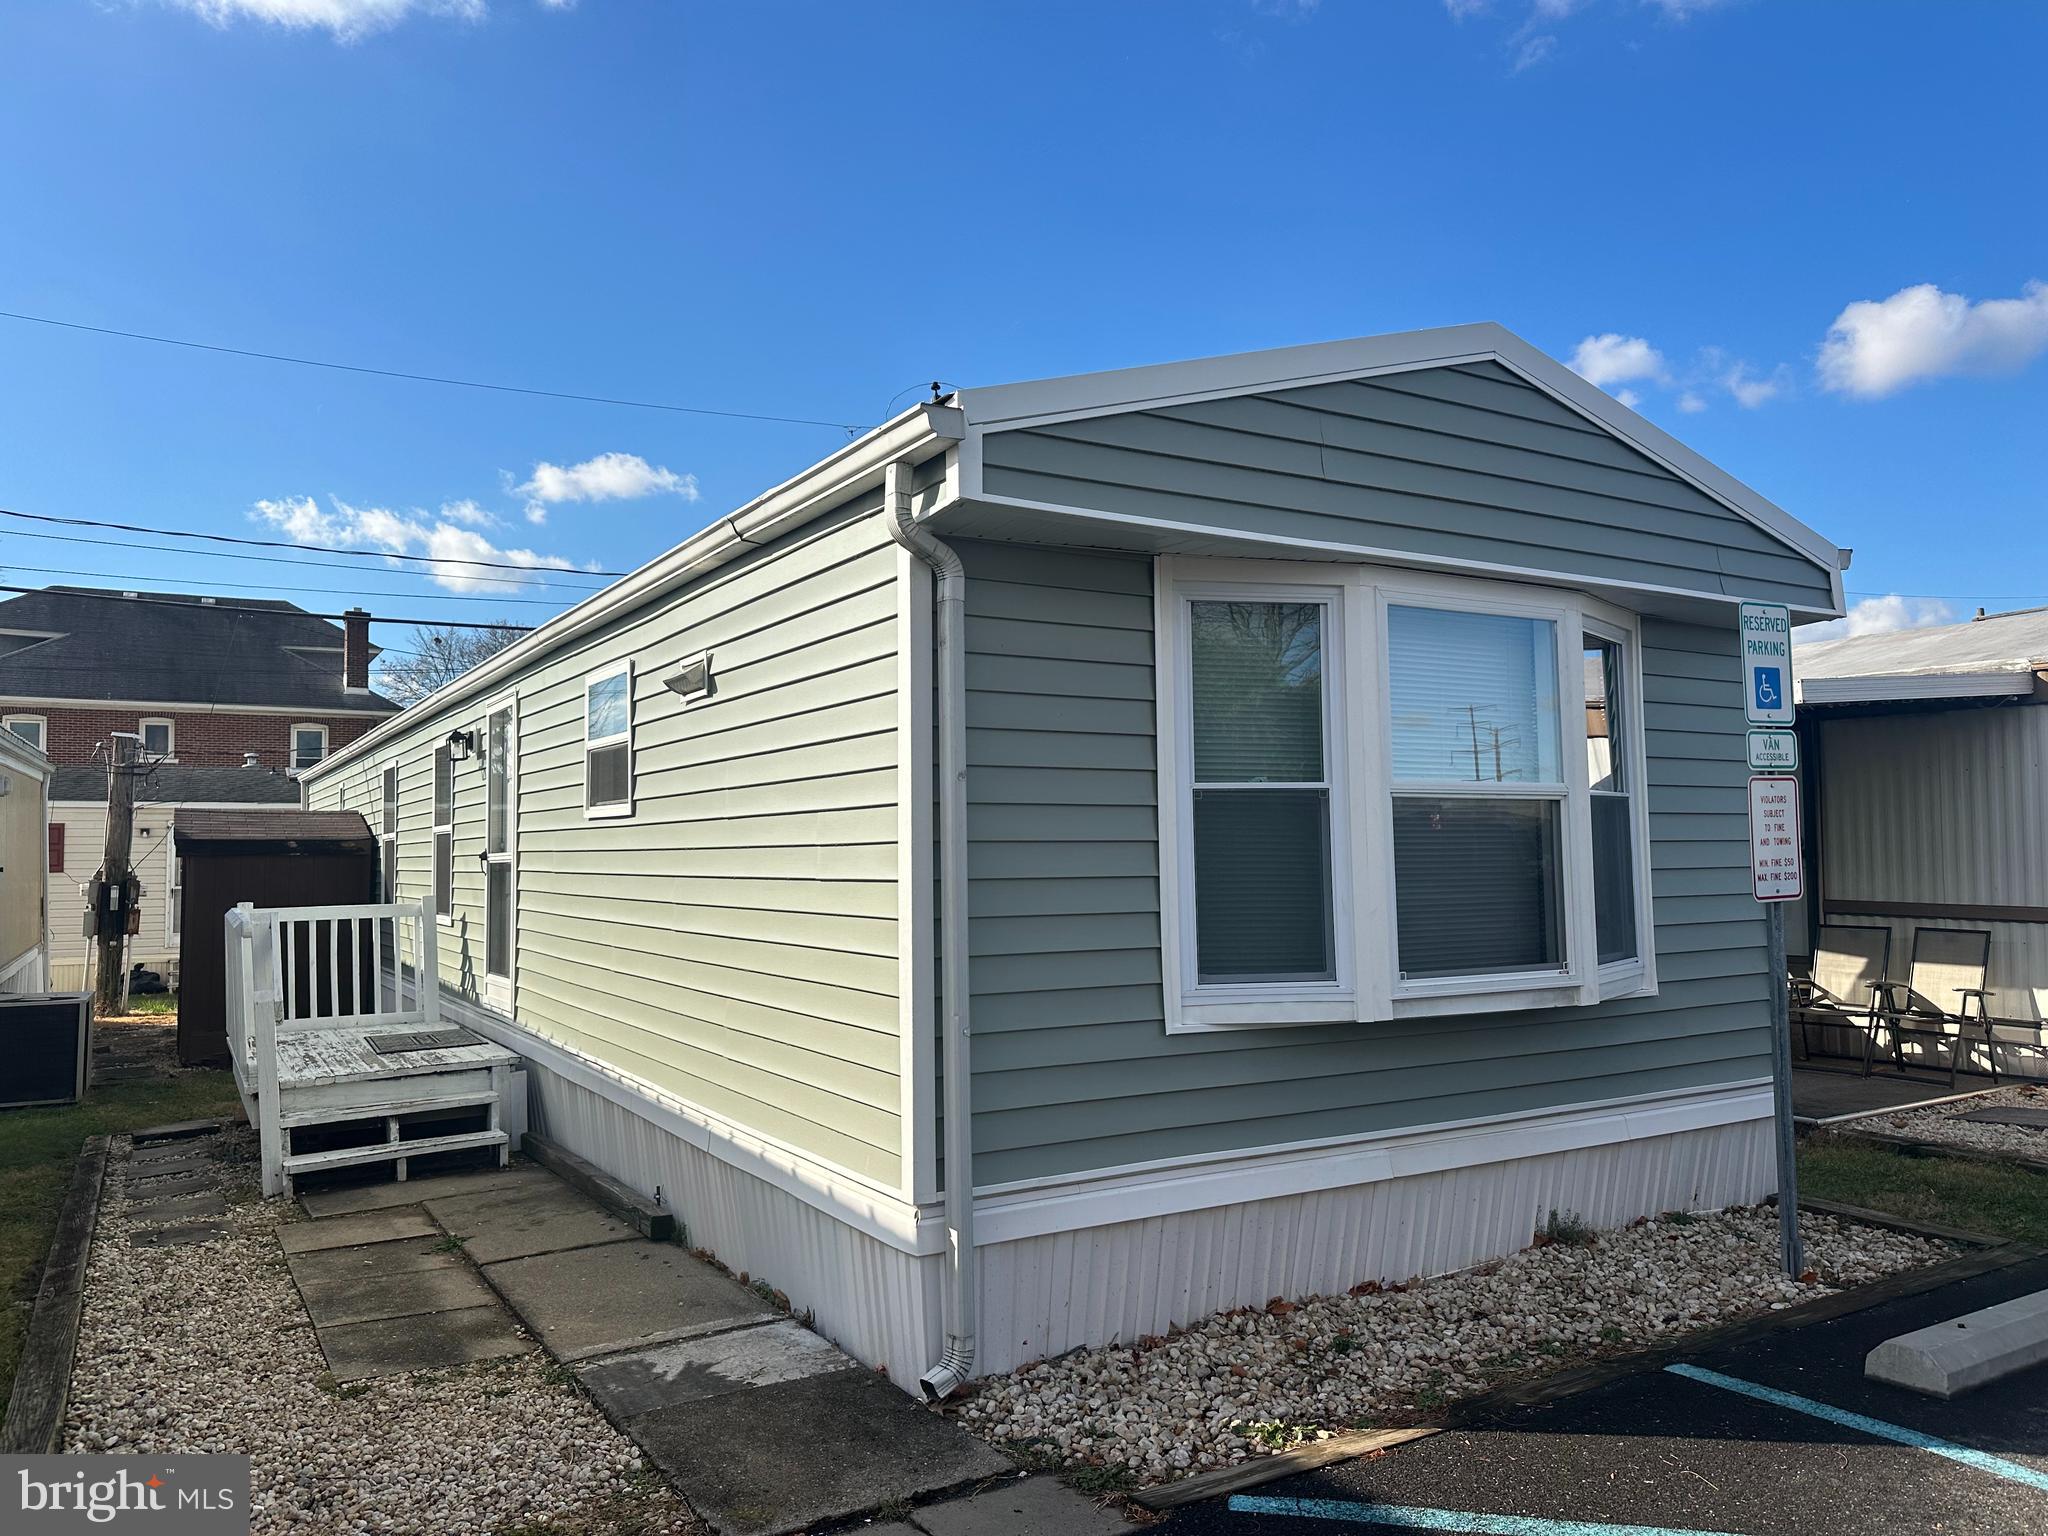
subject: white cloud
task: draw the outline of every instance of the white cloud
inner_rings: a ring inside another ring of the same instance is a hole
[[[1587,336],[1577,345],[1570,366],[1591,383],[1603,388],[1628,381],[1661,379],[1667,367],[1662,356],[1646,339],[1613,333]]]
[[[698,501],[700,494],[695,476],[652,465],[638,455],[611,451],[567,467],[543,461],[536,463],[529,479],[513,489],[534,503],[547,504],[635,499],[658,494],[673,494],[687,501]]]
[[[1632,389],[1624,387],[1614,391],[1614,397],[1622,404],[1631,409],[1636,409],[1640,406],[1642,398],[1638,392]]]
[[[1731,0],[1643,0],[1644,4],[1658,10],[1669,20],[1683,22],[1705,12],[1718,9],[1727,4]]]
[[[2030,280],[2018,298],[1974,302],[1926,283],[1906,288],[1883,300],[1851,302],[1836,318],[1820,351],[1817,368],[1825,388],[1867,398],[1879,397],[1920,380],[1952,375],[2016,372],[2048,347],[2048,285]]]
[[[1722,375],[1720,382],[1742,408],[1756,409],[1779,395],[1785,386],[1784,370],[1780,369],[1769,376],[1759,376],[1752,373],[1747,363],[1737,362]]]
[[[1677,398],[1677,408],[1682,412],[1688,414],[1696,414],[1708,410],[1707,400],[1693,390],[1686,390]]]
[[[1490,6],[1490,0],[1444,0],[1445,9],[1453,21],[1461,23],[1488,10]]]
[[[498,525],[499,519],[472,499],[442,504],[441,514],[444,519],[474,528],[485,528]]]
[[[1557,38],[1553,35],[1543,34],[1528,38],[1521,43],[1512,67],[1514,72],[1519,73],[1547,62],[1554,55],[1557,45]]]
[[[1796,627],[1792,638],[1800,643],[1876,634],[1940,625],[1956,621],[1955,611],[1938,599],[1921,599],[1892,595],[1862,599],[1852,605],[1844,618]]]
[[[295,543],[377,549],[390,555],[425,556],[444,561],[516,566],[533,572],[577,569],[570,560],[525,549],[497,548],[471,525],[477,504],[467,501],[445,504],[434,518],[421,511],[401,513],[382,508],[357,506],[330,497],[331,509],[324,509],[311,497],[258,500],[252,509],[251,518],[279,530]],[[472,564],[435,565],[423,573],[449,591],[499,593],[540,578]]]
[[[391,27],[415,12],[443,15],[471,21],[480,20],[485,12],[484,0],[168,0],[211,24],[223,28],[239,20],[254,20],[293,29],[325,29],[342,41],[354,41]]]

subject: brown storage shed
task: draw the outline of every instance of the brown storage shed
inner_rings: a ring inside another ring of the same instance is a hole
[[[377,844],[365,819],[357,812],[196,808],[178,810],[174,822],[175,856],[183,861],[180,918],[181,943],[178,1051],[184,1065],[226,1066],[231,1062],[225,1034],[224,914],[245,901],[259,908],[367,904],[377,900]]]

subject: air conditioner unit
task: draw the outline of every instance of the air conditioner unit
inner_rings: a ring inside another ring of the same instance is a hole
[[[0,1108],[77,1102],[85,1092],[90,1064],[90,993],[0,995]]]

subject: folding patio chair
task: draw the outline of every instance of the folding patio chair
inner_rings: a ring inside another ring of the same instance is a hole
[[[1810,1056],[1809,1025],[1839,1024],[1869,1035],[1879,1000],[1877,989],[1886,977],[1891,939],[1890,927],[1824,924],[1818,928],[1809,976],[1795,985],[1793,1016],[1799,1024],[1802,1056]]]
[[[1997,1052],[2001,1046],[2009,1050],[2031,1051],[2048,1060],[2048,987],[2032,988],[2035,1013],[2033,1020],[1987,1016],[1981,1021],[1992,1080],[1995,1085],[1999,1078]]]
[[[1955,1085],[1962,1051],[1972,1024],[1985,1021],[1987,995],[1984,988],[1990,943],[1989,931],[1915,928],[1908,979],[1903,983],[1886,981],[1879,985],[1880,1005],[1873,1011],[1873,1026],[1866,1045],[1864,1074],[1870,1074],[1877,1033],[1889,1032],[1894,1064],[1905,1071],[1904,1041],[1915,1038],[1940,1039],[1949,1045],[1950,1087]],[[1945,999],[1955,999],[1953,1007],[1945,1006]]]

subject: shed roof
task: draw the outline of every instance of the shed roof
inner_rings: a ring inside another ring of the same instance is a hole
[[[138,780],[136,798],[138,804],[299,805],[301,793],[295,780],[269,769],[187,765],[161,762]],[[51,791],[52,802],[103,804],[107,797],[107,770],[95,765],[69,765],[56,768]]]
[[[1793,661],[1798,702],[1815,704],[1974,697],[2029,696],[2036,692],[2036,674],[2048,670],[2048,607],[1991,615],[1958,624],[1797,644]]]
[[[200,808],[179,810],[173,822],[179,853],[218,844],[225,852],[230,846],[261,845],[288,845],[306,851],[321,849],[374,851],[375,840],[363,815],[353,811],[326,811]]]

